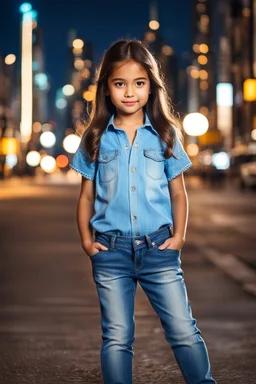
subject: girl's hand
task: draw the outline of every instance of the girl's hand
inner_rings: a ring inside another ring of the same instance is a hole
[[[98,242],[89,242],[91,243],[87,243],[83,245],[82,246],[82,247],[87,255],[90,257],[95,254],[102,250],[102,251],[106,251],[109,249],[100,243]]]
[[[170,249],[177,250],[181,250],[182,247],[184,243],[184,239],[181,236],[177,235],[172,236],[174,237],[169,238],[162,244],[158,247],[159,250]]]

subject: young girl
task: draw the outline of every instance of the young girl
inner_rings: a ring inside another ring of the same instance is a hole
[[[182,146],[177,122],[170,107],[164,84],[154,57],[139,40],[123,40],[116,43],[106,52],[98,73],[96,99],[91,122],[83,137],[79,148],[74,156],[71,167],[82,175],[81,191],[78,204],[78,225],[83,249],[90,258],[100,303],[102,328],[101,366],[105,384],[132,384],[132,366],[134,331],[134,299],[138,281],[160,319],[167,340],[172,348],[186,383],[192,384],[215,383],[211,375],[206,347],[192,315],[180,266],[180,253],[185,240],[188,208],[187,197],[182,173],[190,167],[191,163]]]

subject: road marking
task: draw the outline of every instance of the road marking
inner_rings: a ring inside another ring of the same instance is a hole
[[[209,247],[206,242],[200,236],[194,235],[192,241],[197,248],[215,265],[219,268],[227,275],[239,283],[246,292],[256,297],[256,273],[242,261],[234,255],[227,253],[221,252],[213,248]]]

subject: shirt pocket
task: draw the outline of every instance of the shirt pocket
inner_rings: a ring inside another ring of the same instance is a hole
[[[111,181],[115,179],[118,175],[118,150],[109,150],[105,151],[100,151],[99,154],[98,158],[99,168],[99,178],[100,182],[106,183]]]
[[[150,177],[155,180],[159,180],[162,179],[164,173],[165,161],[164,151],[163,150],[153,149],[146,149],[145,148],[144,153],[146,164],[146,174]]]

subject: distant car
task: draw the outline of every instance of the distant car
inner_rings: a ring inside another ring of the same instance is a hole
[[[250,188],[251,187],[256,187],[256,154],[248,154],[246,157],[246,162],[240,165],[240,185],[242,188],[246,187]]]

